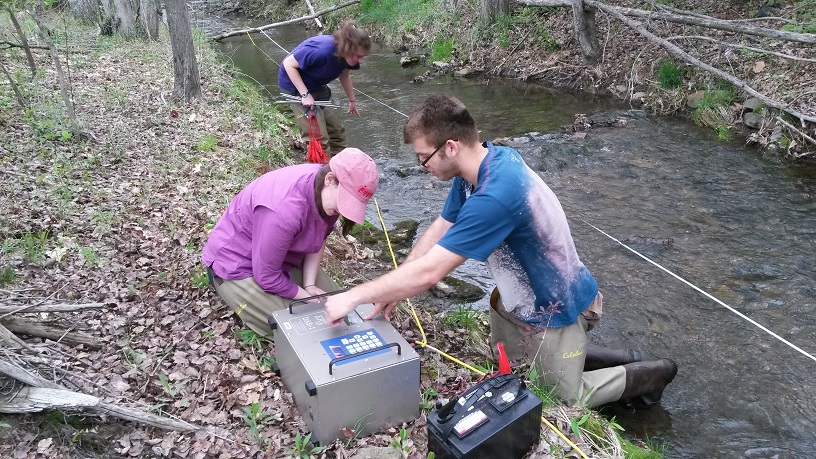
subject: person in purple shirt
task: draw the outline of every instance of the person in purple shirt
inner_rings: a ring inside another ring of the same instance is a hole
[[[356,148],[346,148],[333,157],[328,164],[305,164],[286,167],[269,172],[254,180],[236,195],[211,232],[203,250],[202,258],[212,283],[218,294],[249,328],[261,335],[272,334],[267,321],[272,312],[287,307],[291,299],[301,299],[338,289],[337,285],[320,267],[327,237],[334,229],[339,215],[344,216],[343,235],[356,223],[364,223],[367,203],[377,189],[379,176],[376,165],[370,157]]]
[[[331,101],[331,91],[327,84],[338,78],[349,101],[347,113],[359,115],[349,70],[358,70],[363,59],[370,52],[371,42],[369,34],[352,21],[346,21],[331,35],[321,35],[309,38],[301,43],[282,61],[278,76],[278,83],[282,90],[289,94],[300,97],[300,102],[291,104],[305,142],[309,142],[309,125],[306,115],[313,109],[317,119],[321,133],[321,143],[325,152],[331,156],[347,146],[345,131],[337,115],[332,108],[315,105],[315,101]]]

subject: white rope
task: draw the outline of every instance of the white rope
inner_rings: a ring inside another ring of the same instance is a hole
[[[262,30],[261,33],[266,37],[275,45],[288,55],[290,53],[286,49],[279,44],[266,33],[267,32]]]
[[[355,92],[357,92],[382,105],[390,109],[408,119],[408,115],[399,111],[385,103],[380,101],[377,99],[355,88]]]
[[[727,304],[708,293],[664,267],[648,258],[602,230],[584,220],[581,220],[585,223],[640,257],[674,277],[707,297],[741,317],[749,322],[812,360],[816,361],[816,357],[803,350],[757,322],[743,314]]]

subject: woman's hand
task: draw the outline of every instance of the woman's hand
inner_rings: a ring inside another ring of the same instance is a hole
[[[308,294],[308,296],[313,296],[322,295],[326,293],[325,291],[318,287],[314,285],[311,285],[304,288],[304,289]],[[320,299],[316,299],[312,301],[320,301]]]
[[[361,116],[357,107],[356,100],[350,100],[349,102],[349,106],[347,112],[349,114],[354,114],[358,116]]]
[[[314,105],[315,101],[314,98],[311,93],[307,93],[307,95],[306,96],[301,98],[301,101],[302,105],[308,109],[311,109]]]

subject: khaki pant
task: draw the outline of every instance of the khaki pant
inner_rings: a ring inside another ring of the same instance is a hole
[[[490,322],[491,330],[491,348],[496,349],[497,342],[503,342],[508,358],[518,363],[525,360],[536,366],[537,370],[547,384],[555,388],[557,395],[570,405],[583,404],[589,407],[594,407],[618,400],[624,391],[626,379],[625,367],[619,366],[587,372],[583,371],[588,341],[586,334],[589,323],[584,315],[579,316],[579,320],[569,326],[557,328],[537,327],[520,321],[505,310],[496,289],[491,296]],[[600,312],[603,296],[599,293],[590,309]],[[589,315],[592,320],[600,316],[596,311]]]
[[[272,331],[268,324],[268,320],[272,313],[288,307],[292,300],[283,298],[277,295],[265,292],[255,281],[253,277],[240,280],[225,280],[214,276],[213,283],[218,294],[235,314],[251,329],[260,335],[271,337]],[[338,285],[323,271],[319,269],[315,285],[327,292],[338,290]],[[302,270],[293,267],[290,271],[291,279],[299,285],[302,285]]]
[[[347,140],[345,130],[336,109],[332,108],[326,108],[319,106],[315,106],[315,112],[320,129],[321,143],[325,152],[330,157],[338,153],[343,149],[347,147]],[[291,106],[301,132],[302,138],[307,145],[310,140],[308,120],[306,114],[306,109],[301,103],[295,103]],[[318,101],[331,100],[331,91],[326,85],[320,89],[311,93],[314,99]]]

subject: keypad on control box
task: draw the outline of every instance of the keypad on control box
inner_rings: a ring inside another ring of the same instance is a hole
[[[345,350],[350,354],[355,354],[367,350],[377,348],[382,346],[382,342],[380,341],[379,337],[375,335],[373,331],[369,331],[366,333],[360,334],[356,334],[348,338],[343,338],[340,340]]]

